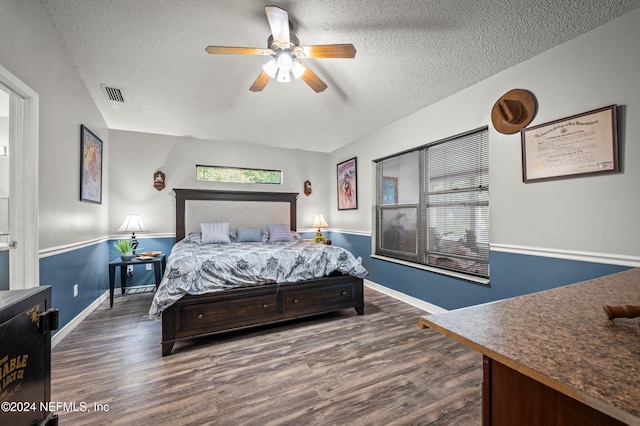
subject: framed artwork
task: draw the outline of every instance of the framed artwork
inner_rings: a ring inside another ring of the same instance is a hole
[[[602,108],[521,130],[523,177],[524,183],[604,173],[614,173],[619,171],[616,114],[616,104]]]
[[[357,209],[357,168],[356,157],[337,164],[338,204],[338,210],[342,210]]]
[[[101,204],[102,198],[102,175],[103,153],[103,143],[96,135],[83,125],[81,125],[81,136],[80,134],[81,150],[80,193],[80,201],[86,201]]]
[[[390,177],[382,176],[382,204],[398,204],[398,177]]]

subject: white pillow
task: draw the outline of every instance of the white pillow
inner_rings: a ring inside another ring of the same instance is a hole
[[[230,223],[226,222],[227,223],[201,223],[202,237],[202,243],[207,244],[226,244],[230,243],[229,230]]]
[[[292,235],[288,225],[284,224],[275,224],[267,226],[269,234],[269,242],[286,241],[293,241],[294,239],[293,235]]]

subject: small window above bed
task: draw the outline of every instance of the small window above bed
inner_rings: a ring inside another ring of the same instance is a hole
[[[256,169],[218,166],[196,165],[196,181],[215,182],[248,183],[273,184],[282,184],[282,170]]]

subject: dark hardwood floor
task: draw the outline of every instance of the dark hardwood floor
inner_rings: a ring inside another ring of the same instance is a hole
[[[365,287],[365,316],[357,316],[354,309],[273,326],[214,336],[176,344],[173,355],[161,357],[161,322],[147,319],[152,293],[130,294],[116,298],[112,310],[107,300],[54,348],[52,356],[52,402],[74,402],[76,410],[58,410],[60,425],[165,425],[456,425],[480,425],[482,362],[480,354],[432,330],[417,328],[417,320],[423,311]],[[93,410],[98,403],[103,409]]]

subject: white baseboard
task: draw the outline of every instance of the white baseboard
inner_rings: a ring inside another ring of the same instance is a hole
[[[103,302],[109,298],[109,292],[108,290],[100,296],[92,303],[75,317],[67,324],[64,327],[54,334],[51,340],[51,346],[53,350],[59,342],[65,337],[86,318]]]
[[[364,285],[375,290],[401,301],[418,308],[430,314],[435,314],[447,312],[447,310],[438,306],[413,297],[365,279],[364,281]]]

